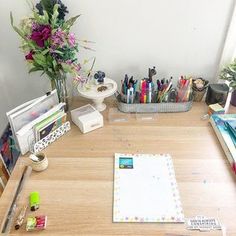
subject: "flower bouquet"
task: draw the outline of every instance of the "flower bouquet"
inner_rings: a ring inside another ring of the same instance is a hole
[[[12,12],[10,15],[12,28],[18,33],[22,39],[21,47],[25,55],[25,59],[30,65],[29,73],[37,71],[42,71],[42,75],[46,74],[50,80],[52,89],[57,89],[58,97],[60,102],[64,102],[67,104],[66,109],[68,111],[68,96],[66,86],[66,75],[68,72],[76,83],[83,82],[83,79],[80,75],[81,65],[77,59],[78,48],[79,44],[76,39],[75,34],[70,32],[71,27],[76,21],[80,15],[78,15],[67,20],[65,20],[65,16],[68,12],[67,7],[59,0],[42,0],[35,6],[32,5],[32,16],[22,20],[19,27],[14,26]],[[82,43],[88,43],[89,41],[83,39]],[[86,49],[90,49],[89,47],[79,45],[82,47]]]

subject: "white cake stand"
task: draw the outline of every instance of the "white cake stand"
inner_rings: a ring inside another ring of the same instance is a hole
[[[117,88],[117,83],[113,80],[108,78],[104,78],[104,82],[103,84],[95,85],[90,85],[83,87],[82,88],[79,84],[77,88],[79,94],[83,97],[90,99],[93,101],[93,105],[98,111],[102,111],[106,109],[106,104],[103,103],[104,99],[112,95],[116,92]],[[101,91],[99,91],[99,88],[100,90],[102,86],[104,86],[108,89]]]

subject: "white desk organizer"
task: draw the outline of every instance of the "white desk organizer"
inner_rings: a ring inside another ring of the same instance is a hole
[[[89,104],[78,108],[71,111],[71,116],[72,120],[80,129],[82,133],[86,133],[101,127],[103,127],[103,117],[100,112],[95,109],[94,107]]]
[[[33,152],[36,153],[40,152],[41,151],[47,147],[47,146],[55,141],[70,130],[70,122],[68,121],[55,130],[47,135],[46,137],[40,140],[36,143],[34,144],[33,148]]]

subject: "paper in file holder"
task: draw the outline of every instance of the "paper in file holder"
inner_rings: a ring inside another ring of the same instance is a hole
[[[13,137],[16,142],[17,147],[23,156],[25,154],[30,150],[31,145],[35,142],[35,135],[34,129],[35,125],[41,122],[51,116],[55,113],[60,111],[64,111],[64,103],[59,103],[56,89],[49,94],[44,95],[39,98],[32,100],[21,105],[6,113],[12,130]]]
[[[68,121],[62,125],[58,128],[52,132],[50,133],[45,137],[34,144],[31,151],[35,153],[39,152],[46,148],[47,146],[55,141],[66,133],[71,129],[70,122]]]

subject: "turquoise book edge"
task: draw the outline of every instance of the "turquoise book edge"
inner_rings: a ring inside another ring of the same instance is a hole
[[[225,122],[226,127],[230,130],[232,135],[233,135],[233,140],[236,146],[236,119],[233,120],[229,120]]]
[[[235,174],[236,174],[236,150],[235,145],[236,141],[234,136],[230,130],[225,126],[225,122],[229,121],[236,120],[236,114],[223,114],[221,115],[213,114],[210,119],[210,122],[217,136],[226,155],[228,159]]]

